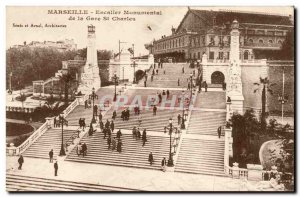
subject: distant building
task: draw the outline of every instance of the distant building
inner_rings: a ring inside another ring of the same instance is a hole
[[[64,39],[66,40],[55,41],[57,42],[51,41],[47,41],[41,42],[37,41],[33,41],[28,44],[27,45],[25,41],[23,45],[14,45],[13,48],[21,48],[25,47],[36,48],[54,48],[61,52],[75,50],[77,50],[77,44],[75,44],[74,39]]]
[[[239,21],[240,41],[240,60],[248,60],[266,58],[272,53],[272,50],[279,50],[283,42],[288,31],[293,31],[294,27],[293,22],[293,18],[290,16],[286,16],[256,13],[250,13],[235,11],[213,11],[189,9],[185,15],[177,29],[172,27],[172,34],[168,36],[163,36],[159,39],[145,45],[146,49],[153,54],[155,58],[172,58],[181,61],[201,59],[203,54],[206,53],[209,60],[225,59],[229,59],[230,43],[230,37],[231,25],[234,20]]]

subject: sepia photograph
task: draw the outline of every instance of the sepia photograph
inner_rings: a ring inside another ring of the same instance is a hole
[[[6,152],[5,165],[6,191],[10,193],[37,192],[116,192],[126,193],[163,192],[277,192],[290,193],[295,192],[295,107],[295,6],[238,7],[210,6],[187,6],[6,6],[6,23],[5,66]]]

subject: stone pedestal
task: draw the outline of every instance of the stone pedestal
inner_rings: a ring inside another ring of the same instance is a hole
[[[248,164],[247,163],[248,175],[248,180],[251,181],[262,181],[262,175],[263,169],[262,165]]]
[[[239,164],[235,162],[234,164],[233,162],[232,173],[232,177],[235,178],[239,178]]]
[[[52,127],[54,123],[54,117],[46,117],[45,120],[46,118],[47,126],[48,128],[52,128]]]
[[[238,92],[229,92],[228,95],[230,97],[231,101],[231,106],[230,104],[231,110],[233,113],[236,112],[242,114],[243,114],[243,108],[244,96]]]

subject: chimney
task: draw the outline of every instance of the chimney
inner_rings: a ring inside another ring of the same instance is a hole
[[[172,35],[174,35],[176,30],[173,26],[172,27],[171,32],[172,30]]]

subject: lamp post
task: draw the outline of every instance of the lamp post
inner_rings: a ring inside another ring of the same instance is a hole
[[[281,97],[279,94],[278,99],[279,103],[280,101],[281,107],[281,115],[282,123],[283,125],[284,110],[284,105],[288,100],[288,96],[285,96],[285,75],[284,68],[283,66],[282,81],[282,93]]]
[[[113,78],[112,78],[114,81],[115,89],[113,101],[115,102],[116,100],[117,95],[116,94],[116,83],[118,78],[116,74],[116,73],[115,71]]]
[[[93,111],[92,119],[92,123],[95,123],[96,122],[94,114],[95,114],[94,107],[94,100],[99,98],[97,97],[99,96],[95,93],[95,89],[93,86],[92,90],[92,94],[89,95],[89,99],[91,99],[93,104],[92,106],[93,108],[92,112]]]
[[[133,83],[136,83],[136,75],[135,77],[136,73],[135,75],[135,69],[137,66],[136,62],[134,61],[136,60],[134,60],[131,66],[132,66],[134,70],[134,74]]]
[[[181,124],[181,129],[185,129],[185,125],[184,110],[184,104],[185,100],[184,102],[185,94],[185,93],[186,92],[182,91],[182,99],[181,97],[182,103],[182,117],[181,121],[182,119]]]
[[[61,142],[62,140],[61,145],[61,147],[59,156],[65,156],[66,154],[64,149],[63,136],[63,126],[66,120],[64,119],[64,115],[62,112],[59,117],[59,123],[61,124],[62,128],[61,139],[62,137]]]
[[[172,152],[172,140],[173,124],[173,120],[171,117],[169,120],[169,130],[170,140],[170,144],[169,157],[167,165],[170,167],[173,167],[174,166]]]

